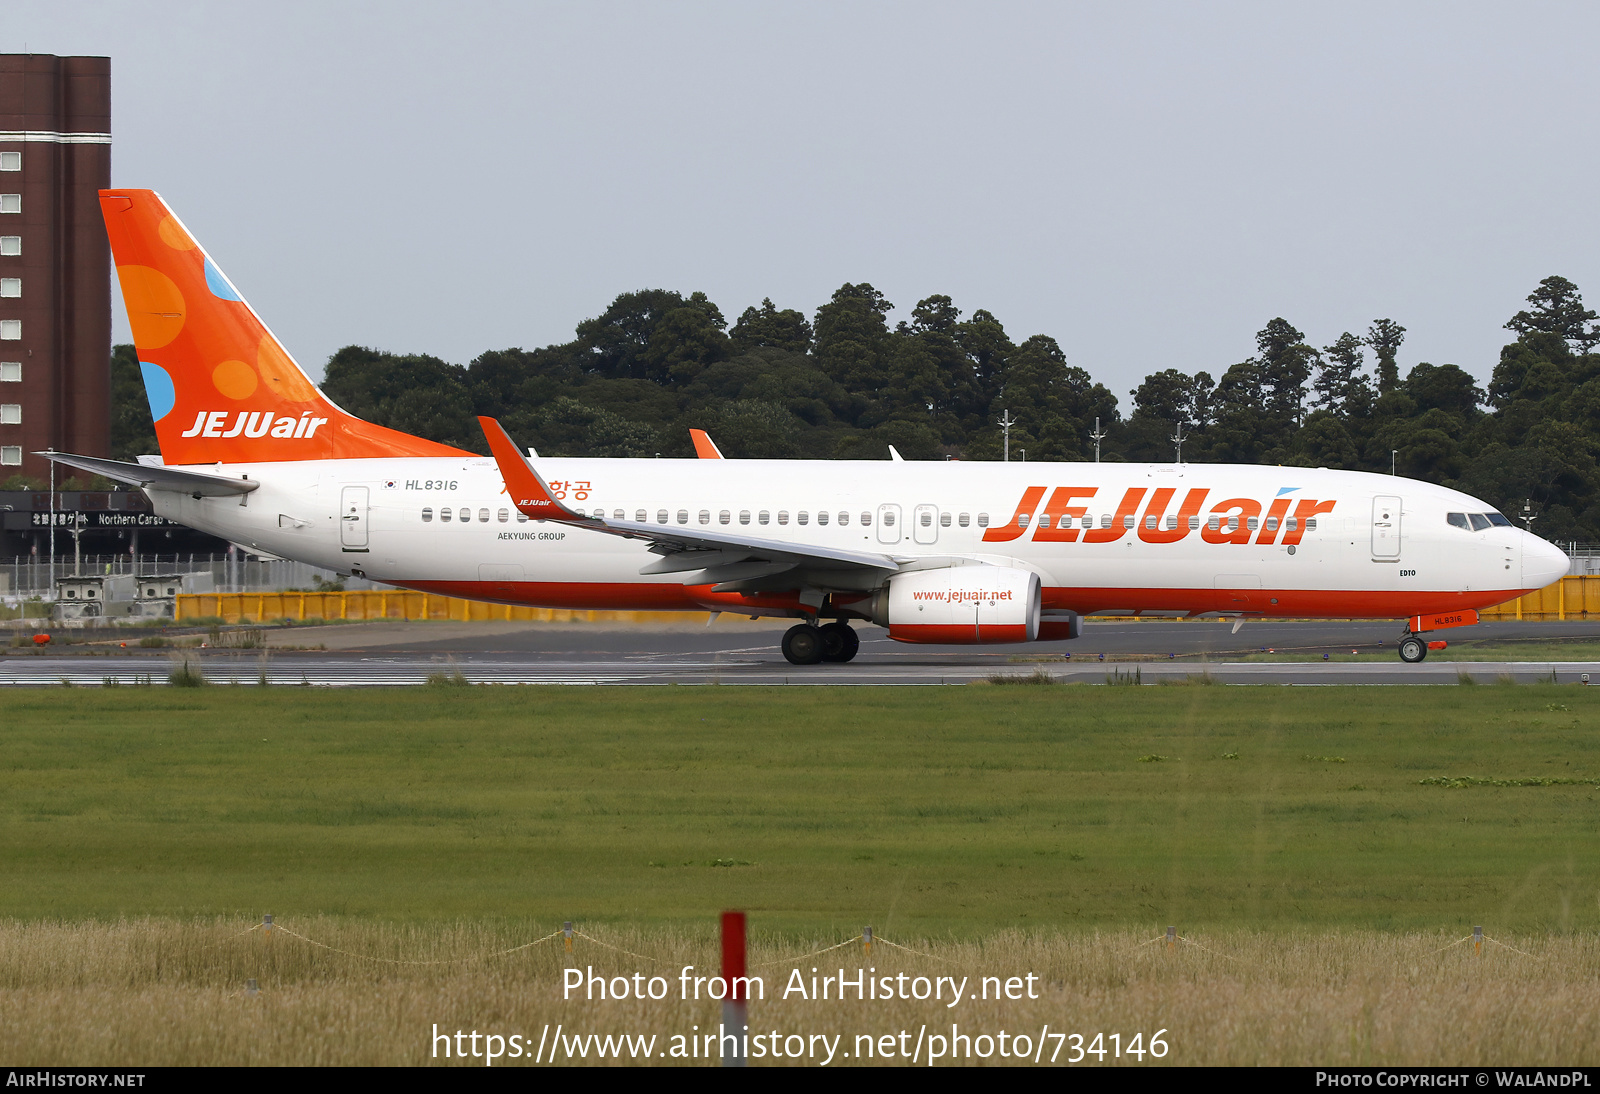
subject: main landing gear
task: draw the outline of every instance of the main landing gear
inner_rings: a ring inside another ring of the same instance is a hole
[[[798,665],[812,665],[821,662],[843,663],[852,660],[859,650],[860,638],[849,625],[841,620],[817,627],[808,623],[794,626],[785,633],[781,646],[784,656],[790,663]]]

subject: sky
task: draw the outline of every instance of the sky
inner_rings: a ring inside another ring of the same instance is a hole
[[[1387,316],[1409,329],[1400,365],[1456,363],[1486,381],[1508,334],[1502,327],[1543,277],[1560,273],[1600,300],[1600,214],[1595,203],[1598,5],[1524,3],[642,3],[86,3],[7,0],[0,51],[110,55],[113,75],[113,185],[158,190],[306,369],[318,378],[329,354],[351,343],[466,362],[485,350],[562,343],[620,293],[650,287],[706,292],[730,321],[765,297],[811,314],[844,282],[872,282],[906,319],[919,298],[946,293],[965,314],[987,308],[1017,341],[1041,332],[1121,397],[1154,370],[1221,371],[1254,353],[1254,333],[1280,315],[1320,346]],[[130,341],[118,300],[114,337]]]

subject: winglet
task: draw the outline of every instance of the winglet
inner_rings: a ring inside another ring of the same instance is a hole
[[[587,518],[570,509],[556,499],[543,479],[511,440],[498,421],[490,417],[480,416],[478,420],[506,485],[508,493],[516,507],[530,518],[581,521]]]
[[[903,458],[894,445],[890,444],[888,447],[892,462],[904,462]]]
[[[690,429],[690,433],[698,459],[724,459],[723,455],[705,431],[700,429]]]

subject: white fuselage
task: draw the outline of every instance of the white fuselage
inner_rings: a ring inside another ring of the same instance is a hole
[[[1557,579],[1566,571],[1566,556],[1550,544],[1506,523],[1476,530],[1448,523],[1448,513],[1493,514],[1492,507],[1453,490],[1403,478],[1321,469],[1227,465],[608,459],[538,459],[537,468],[565,504],[584,513],[824,547],[878,551],[903,561],[952,557],[1018,567],[1040,575],[1044,609],[1099,612],[1391,617],[1489,606]],[[260,488],[241,497],[202,498],[152,491],[159,514],[257,550],[392,584],[503,602],[579,608],[717,610],[804,615],[791,596],[713,592],[684,574],[640,575],[657,558],[640,541],[523,517],[512,504],[492,458],[377,459],[212,465],[193,469],[260,481]]]

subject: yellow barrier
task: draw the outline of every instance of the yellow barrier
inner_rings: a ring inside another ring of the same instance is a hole
[[[672,623],[703,621],[707,613],[599,611],[556,609],[496,604],[413,591],[366,590],[341,592],[286,592],[183,594],[176,597],[175,616],[177,622],[219,617],[227,623],[266,622],[284,619],[365,620],[388,619],[402,620]]]
[[[384,619],[409,620],[563,622],[675,623],[703,621],[707,613],[679,612],[645,612],[555,609],[496,604],[405,590],[373,591],[184,594],[177,597],[175,613],[177,622],[219,617],[229,623],[315,618],[361,620]],[[1479,612],[1482,619],[1545,621],[1600,618],[1600,575],[1569,576],[1543,589]]]
[[[1480,614],[1484,620],[1506,620],[1511,619],[1537,621],[1600,618],[1600,575],[1566,576],[1552,585],[1496,607],[1483,610]]]

